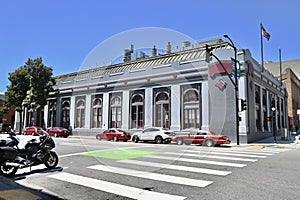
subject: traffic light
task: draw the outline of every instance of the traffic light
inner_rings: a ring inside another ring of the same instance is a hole
[[[211,52],[211,48],[210,50],[208,45],[206,45],[205,57],[205,61],[208,63],[210,63],[211,59],[212,61]]]
[[[241,111],[247,110],[247,100],[245,99],[240,99],[241,101]]]
[[[271,105],[272,117],[275,117],[276,115],[276,111],[275,100],[273,99],[271,103]]]
[[[240,78],[240,65],[239,61],[234,59],[235,58],[231,58],[232,70],[232,75],[231,73],[232,77],[235,77],[236,75],[236,71],[237,73],[237,77]]]

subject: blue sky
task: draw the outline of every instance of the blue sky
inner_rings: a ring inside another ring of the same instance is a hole
[[[103,42],[117,34],[133,29],[148,27],[157,27],[174,30],[196,40],[202,40],[220,37],[227,33],[239,48],[249,49],[256,60],[261,61],[260,52],[260,22],[271,35],[270,41],[264,40],[264,61],[278,61],[278,49],[282,48],[282,60],[300,59],[300,28],[299,24],[300,14],[299,10],[300,4],[298,0],[253,0],[249,1],[227,0],[216,0],[212,1],[202,0],[153,0],[149,1],[141,0],[115,1],[83,0],[0,0],[0,65],[1,69],[0,78],[0,91],[6,91],[8,73],[12,72],[24,64],[28,58],[42,57],[45,64],[52,67],[55,75],[59,75],[78,71],[83,62],[93,49]],[[128,41],[128,46],[135,41],[133,41]],[[121,56],[124,49],[119,49]],[[161,38],[157,38],[159,44]]]

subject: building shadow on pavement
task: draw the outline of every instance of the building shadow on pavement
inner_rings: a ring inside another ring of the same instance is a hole
[[[24,179],[29,175],[35,174],[38,173],[45,173],[61,171],[64,169],[60,167],[56,167],[58,168],[50,169],[38,169],[23,173],[17,174],[13,177],[5,177],[1,175],[0,176],[0,200],[36,200],[44,199],[51,200],[59,200],[64,199],[57,196],[58,195],[51,194],[48,192],[43,191],[43,189],[36,188],[30,187],[20,184],[15,181],[18,181]]]

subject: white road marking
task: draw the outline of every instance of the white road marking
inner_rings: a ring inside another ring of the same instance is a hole
[[[182,154],[173,152],[164,152],[164,154],[176,155],[192,157],[196,157],[201,159],[204,158],[204,159],[207,158],[219,159],[226,160],[244,161],[249,162],[256,162],[257,160],[258,159],[253,159],[241,158],[233,157],[219,156],[207,155],[205,154],[201,155],[197,154],[183,153]]]
[[[267,155],[265,156],[274,155],[280,152],[262,152],[260,149],[259,151],[253,150],[248,150],[244,151],[246,150],[236,149],[229,149],[231,150],[216,148],[212,149],[208,149],[205,151],[201,150],[203,149],[195,148],[190,148],[198,152],[213,152],[211,151],[216,152],[231,152],[241,154],[246,154],[263,155]]]
[[[206,164],[215,165],[224,166],[237,167],[241,168],[247,166],[246,164],[233,163],[227,162],[212,161],[208,160],[193,159],[183,158],[178,158],[163,156],[153,155],[149,155],[144,157],[157,159],[170,160],[177,161],[188,162],[197,163]]]
[[[96,170],[108,172],[120,174],[128,176],[132,176],[142,178],[160,181],[178,184],[191,186],[200,187],[205,187],[213,183],[212,181],[199,180],[195,179],[186,178],[168,175],[155,173],[144,171],[134,170],[116,167],[101,165],[93,165],[86,168],[90,169],[94,169]]]
[[[197,153],[199,156],[204,155],[210,154],[223,155],[227,155],[234,156],[243,157],[258,158],[266,158],[267,156],[256,155],[240,154],[238,152],[234,153],[230,152],[216,152],[214,151],[204,152],[192,150],[183,150],[183,152],[193,153]]]
[[[50,175],[48,177],[56,179],[62,181],[71,183],[82,186],[87,187],[106,192],[122,196],[134,199],[143,200],[182,200],[186,199],[186,197],[166,194],[157,192],[149,191],[141,189],[123,185],[109,182],[91,178],[81,176],[63,172],[61,172],[56,174]]]
[[[291,150],[292,149],[281,149],[273,147],[269,147],[267,146],[264,148],[251,148],[250,146],[248,147],[233,147],[227,150],[230,150],[237,151],[237,152],[242,150],[243,151],[250,152],[248,153],[252,152],[256,152],[271,153],[275,153],[275,154]],[[213,150],[226,151],[226,148],[210,148]],[[265,146],[263,145],[253,145],[256,146]]]
[[[216,170],[204,168],[191,167],[185,166],[168,164],[160,163],[148,162],[144,161],[132,160],[120,160],[118,162],[136,165],[139,165],[152,167],[169,169],[183,171],[199,173],[208,174],[214,175],[225,176],[232,173],[233,172],[228,171]]]

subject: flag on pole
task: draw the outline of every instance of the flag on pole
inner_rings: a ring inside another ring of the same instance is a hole
[[[270,35],[261,24],[261,32],[262,36],[263,36],[268,40],[269,40],[271,36]]]

